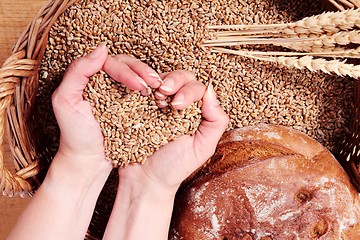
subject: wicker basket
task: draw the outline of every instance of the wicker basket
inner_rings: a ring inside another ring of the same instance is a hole
[[[36,135],[37,133],[33,125],[34,114],[33,109],[38,83],[38,73],[39,65],[46,47],[48,32],[58,17],[65,9],[73,4],[77,0],[50,0],[39,12],[20,37],[13,49],[13,53],[6,61],[0,70],[0,99],[1,103],[0,112],[0,123],[2,127],[0,129],[0,145],[2,146],[6,133],[10,142],[10,147],[14,163],[14,171],[10,171],[4,167],[4,157],[2,148],[0,148],[0,184],[3,195],[11,196],[18,195],[24,196],[32,193],[40,184],[46,172],[48,165],[51,161],[51,157],[44,156],[40,156],[37,150]],[[356,82],[355,86],[354,103],[354,108],[350,128],[350,133],[348,139],[344,140],[344,146],[342,151],[338,154],[338,158],[348,173],[356,187],[360,190],[360,165],[359,167],[360,157],[355,148],[360,146],[360,137],[358,137],[360,100],[360,88]],[[340,9],[355,7],[360,7],[360,3],[356,0],[326,0],[325,3],[336,7]],[[93,221],[105,225],[106,223],[99,219],[94,215]],[[47,160],[40,165],[39,158]],[[6,159],[6,161],[11,161],[11,159]],[[89,239],[95,239],[90,236]]]

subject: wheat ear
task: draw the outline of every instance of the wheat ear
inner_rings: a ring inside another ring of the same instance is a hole
[[[348,64],[346,60],[342,61],[336,60],[328,60],[321,58],[314,59],[312,56],[294,57],[282,57],[284,56],[276,57],[260,55],[254,55],[250,52],[239,51],[223,48],[214,48],[215,51],[225,53],[233,54],[264,61],[275,62],[287,67],[294,67],[298,69],[307,69],[313,72],[321,71],[328,74],[334,73],[340,76],[349,76],[356,79],[360,77],[360,65]]]
[[[297,42],[291,39],[284,38],[280,40],[277,39],[272,43],[269,41],[266,42],[278,46],[286,47],[297,51],[316,52],[337,52],[349,50],[352,50],[345,47],[341,47],[351,44],[360,44],[360,30],[353,30],[355,31],[346,32],[342,31],[332,35],[323,35],[316,39],[297,38]]]
[[[258,35],[249,37],[237,36],[231,36],[219,37],[218,39],[205,41],[203,46],[230,46],[241,45],[264,44],[273,44],[271,45],[286,47],[297,51],[314,52],[335,52],[344,51],[347,49],[341,46],[352,44],[360,44],[360,31],[358,30],[348,31],[343,31],[330,35],[312,36],[314,35],[306,36],[299,36],[295,35],[288,38],[284,37],[280,38],[263,37],[262,35]]]
[[[356,27],[360,27],[360,9],[352,9],[348,10],[333,12],[327,12],[317,15],[305,18],[299,21],[293,23],[277,24],[265,24],[243,25],[230,25],[208,26],[209,29],[233,29],[242,30],[245,34],[249,35],[256,34],[277,34],[281,33],[289,35],[309,34],[313,33],[318,34],[333,34],[338,32],[341,30],[350,30]]]
[[[276,62],[283,65],[287,67],[294,67],[299,69],[303,69],[305,68],[313,72],[321,71],[328,74],[335,73],[340,76],[349,76],[356,79],[360,77],[360,65],[348,64],[344,61],[334,60],[328,60],[321,58],[315,59],[311,56],[305,56],[300,58],[294,57],[273,57],[269,61]]]

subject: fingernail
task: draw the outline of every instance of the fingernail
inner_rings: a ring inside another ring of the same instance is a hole
[[[101,43],[97,48],[88,55],[90,57],[88,58],[95,59],[101,56],[106,48],[106,47],[105,43]]]
[[[166,81],[162,84],[164,85],[160,86],[160,89],[164,91],[171,92],[173,89],[175,84],[173,79],[166,79]]]
[[[167,107],[168,105],[167,101],[165,100],[160,100],[158,103],[159,107]]]
[[[148,75],[149,76],[153,78],[156,78],[158,82],[160,82],[162,85],[163,81],[158,74],[158,73],[151,69],[147,69],[146,71]]]
[[[177,106],[183,104],[184,102],[185,97],[184,96],[181,92],[180,94],[177,94],[176,97],[176,101],[172,101],[171,104],[173,106]]]
[[[217,98],[216,94],[213,88],[211,82],[208,86],[207,91],[209,95],[209,99],[212,105],[217,106],[219,106],[219,102]]]
[[[148,88],[148,86],[144,80],[142,78],[138,77],[137,80],[138,82],[146,88]]]
[[[148,87],[146,88],[142,90],[141,89],[141,94],[144,96],[149,96],[151,93],[151,88]]]
[[[164,95],[158,91],[156,91],[155,94],[158,98],[165,98],[165,95]]]
[[[147,72],[149,76],[157,79],[160,81],[162,81],[162,80],[158,74],[154,71],[152,70],[148,70]]]
[[[138,77],[137,80],[139,83],[145,87],[145,89],[143,89],[140,91],[143,96],[149,96],[151,93],[151,89],[142,78]]]

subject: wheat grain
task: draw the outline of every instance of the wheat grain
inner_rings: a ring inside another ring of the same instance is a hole
[[[304,132],[317,139],[331,149],[336,149],[337,139],[342,137],[347,122],[351,103],[352,81],[319,73],[282,68],[275,64],[236,56],[215,54],[200,46],[201,41],[210,34],[205,29],[206,25],[269,23],[289,22],[299,19],[299,16],[308,16],[322,11],[315,1],[258,0],[172,1],[141,1],[83,0],[68,9],[54,25],[49,34],[50,39],[41,65],[38,113],[40,123],[47,136],[59,136],[54,115],[49,116],[51,93],[59,83],[67,66],[72,60],[84,55],[101,42],[106,42],[111,54],[126,54],[134,56],[145,62],[159,72],[181,69],[193,71],[201,82],[207,84],[211,80],[221,105],[231,118],[228,130],[263,122],[291,126]],[[182,113],[160,112],[152,95],[148,97],[140,97],[138,93],[130,92],[112,81],[103,72],[92,78],[84,96],[93,103],[95,116],[99,121],[105,137],[106,154],[116,165],[125,166],[134,162],[142,162],[161,144],[172,140],[181,133],[192,133],[200,119],[199,104]],[[42,138],[51,145],[51,151],[56,152],[57,146],[53,138]],[[283,6],[285,11],[278,8],[279,4]]]

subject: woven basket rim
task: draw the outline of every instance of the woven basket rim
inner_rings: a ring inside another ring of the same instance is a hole
[[[28,97],[34,95],[34,91],[37,87],[38,76],[37,75],[41,60],[46,47],[48,32],[60,14],[77,0],[51,0],[44,4],[33,19],[27,26],[14,46],[12,55],[6,60],[0,70],[0,83],[3,90],[0,94],[1,107],[0,116],[0,123],[2,127],[0,130],[0,145],[3,146],[6,133],[9,140],[9,144],[14,164],[15,173],[4,167],[4,156],[2,147],[0,151],[0,189],[3,195],[11,197],[15,195],[19,195],[23,197],[32,194],[34,186],[38,187],[40,182],[36,175],[40,173],[39,160],[31,140],[27,123],[33,105],[34,99]]]

